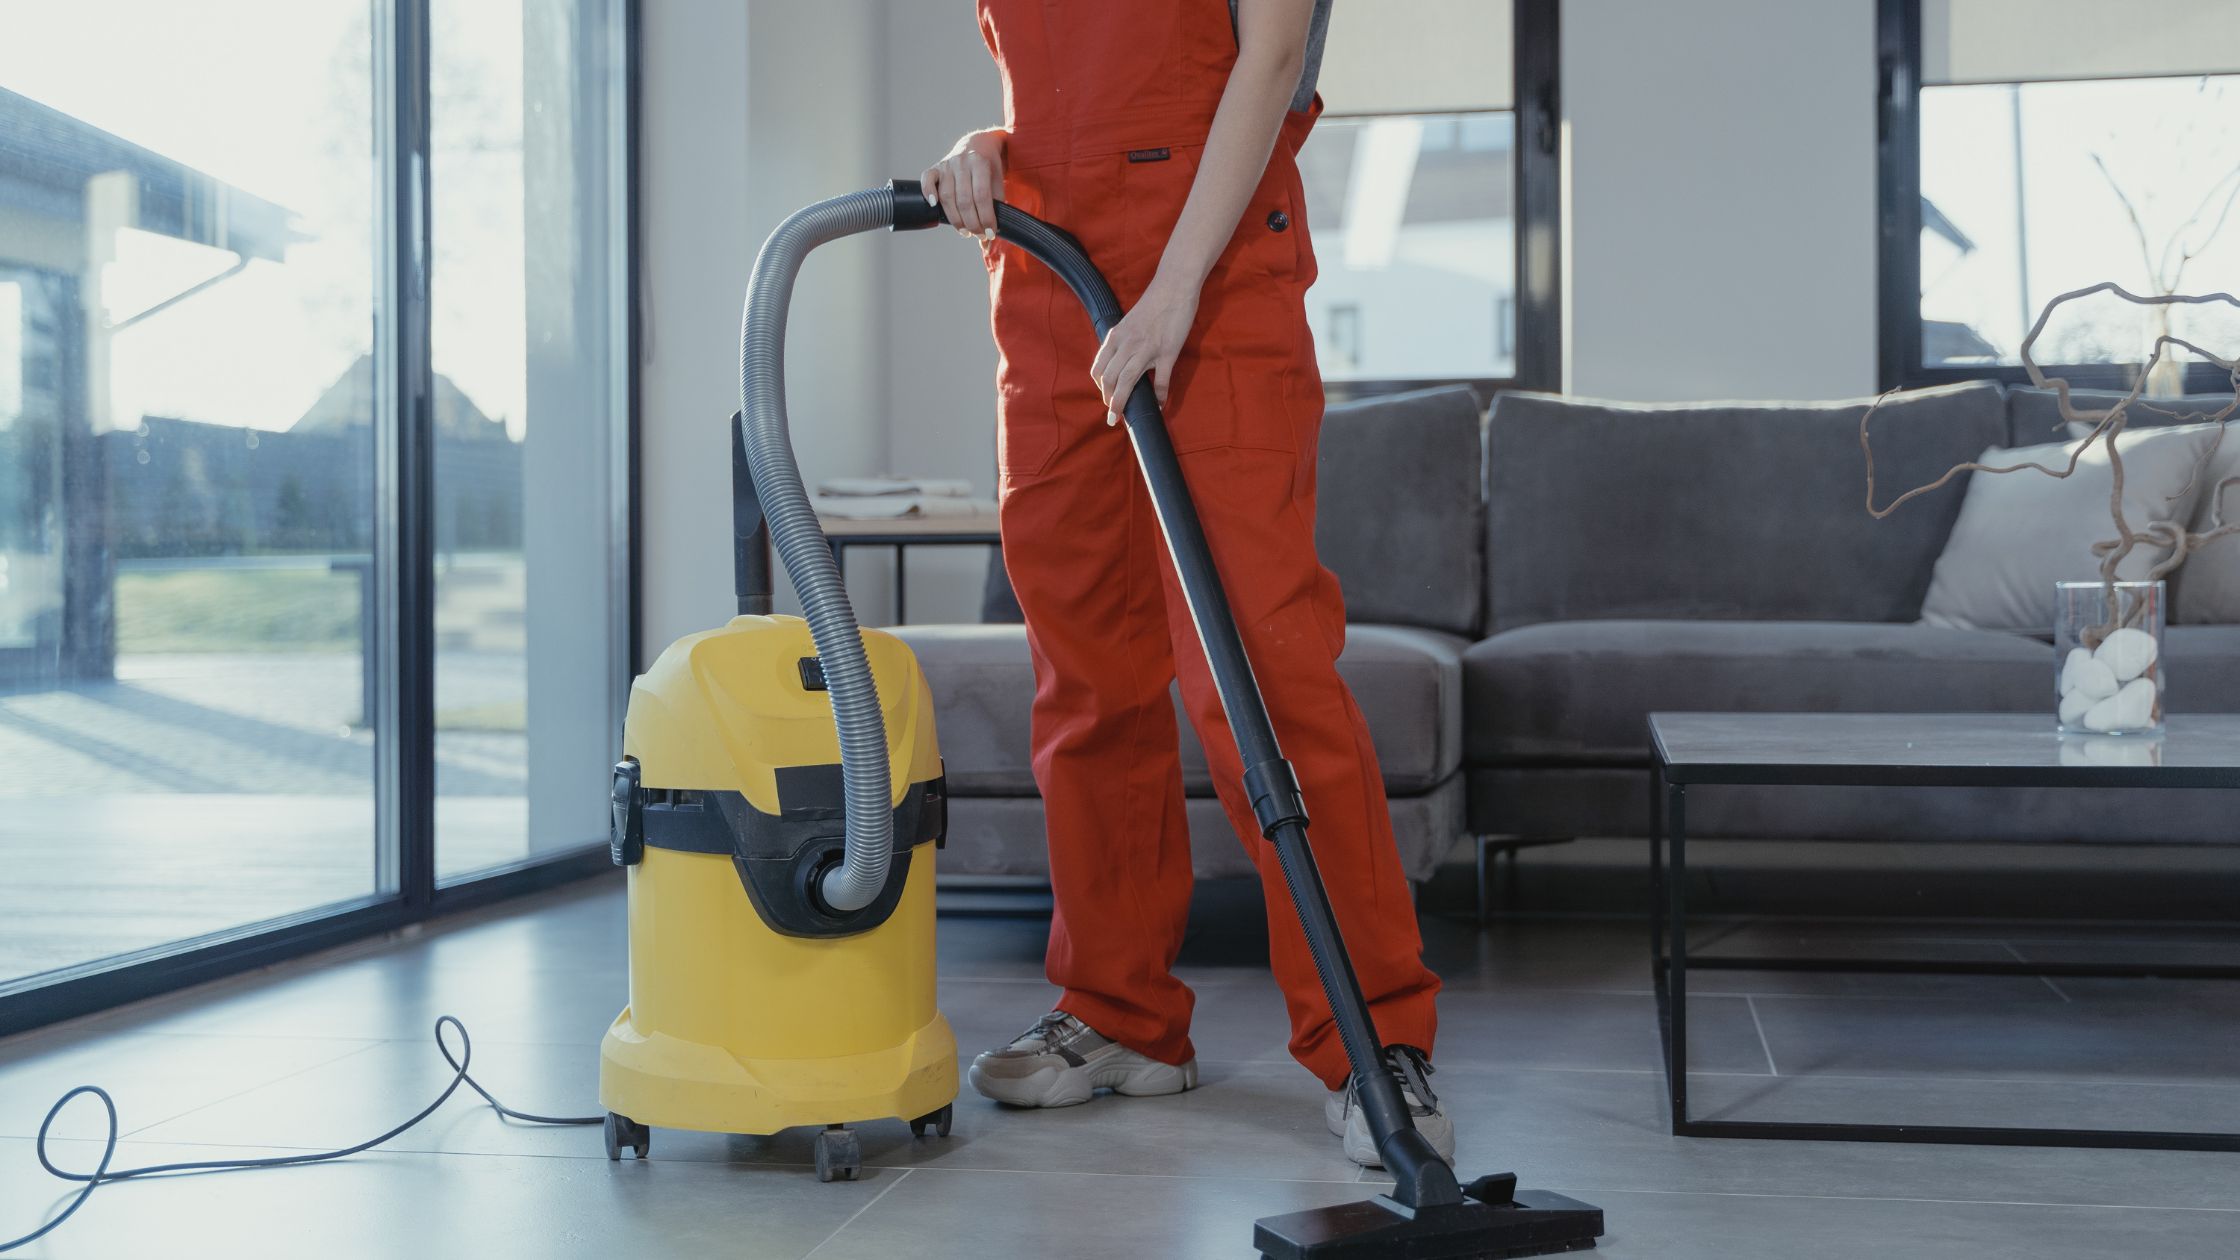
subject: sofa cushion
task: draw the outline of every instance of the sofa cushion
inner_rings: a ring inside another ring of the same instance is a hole
[[[2189,624],[2240,625],[2240,535],[2226,535],[2202,547],[2180,565],[2171,589],[2175,615],[2179,621]],[[2201,535],[2213,532],[2220,518],[2228,525],[2240,523],[2240,481],[2228,488],[2223,483],[2240,478],[2240,420],[2225,422],[2222,442],[2202,473],[2199,499],[2191,529]]]
[[[1450,387],[1368,399],[1327,408],[1322,424],[1317,465],[1316,542],[1321,561],[1339,577],[1350,621],[1416,626],[1469,636],[1477,633],[1483,608],[1482,410],[1469,388]]]
[[[2167,628],[2164,646],[2167,709],[2171,712],[2240,713],[2240,625],[2184,625]]]
[[[960,796],[1035,794],[1028,730],[1035,681],[1023,627],[993,625],[919,625],[892,628],[916,653],[934,697],[937,730],[951,792]],[[1462,638],[1408,627],[1350,625],[1339,667],[1369,722],[1389,794],[1410,795],[1428,791],[1454,775],[1462,759]],[[1212,794],[1203,752],[1185,718],[1178,717],[1186,790],[1194,796]],[[1263,688],[1281,686],[1280,679],[1264,678]]]
[[[1976,458],[1987,466],[2067,469],[2074,458],[2074,473],[2061,478],[2028,469],[2007,474],[1976,473],[1970,478],[1961,513],[1935,566],[1922,611],[1923,620],[1941,626],[2049,634],[2054,620],[2057,582],[2097,580],[2102,562],[2094,545],[2116,533],[2108,506],[2115,487],[2115,471],[2106,440],[2085,443],[2074,440],[2018,448],[1992,447]],[[2218,426],[2192,425],[2122,432],[2115,442],[2126,472],[2122,510],[2134,530],[2189,523],[2201,488],[2199,473]],[[2116,569],[2123,581],[2144,580],[2172,549],[2149,542],[2136,547]]]
[[[1533,762],[1642,764],[1649,758],[1645,718],[1653,711],[2046,711],[2049,733],[2053,726],[2053,654],[2048,643],[2009,634],[1886,623],[1626,621],[1545,624],[1505,632],[1471,647],[1464,658],[1468,759],[1473,766]]]
[[[2240,624],[2240,537],[2226,536],[2208,545],[2182,564],[2171,578],[2172,618],[2186,624]],[[2224,437],[2200,470],[2196,487],[2199,491],[2190,530],[2204,534],[2212,532],[2220,507],[2227,523],[2240,523],[2240,484],[2225,490],[2222,483],[2240,476],[2240,419],[2224,419]],[[2178,400],[2135,403],[2127,424],[2165,428],[2240,414],[2240,400],[2231,395],[2192,395]],[[2010,420],[2021,425],[2059,424],[2058,407],[2050,391],[2009,391]],[[2102,391],[2074,391],[2071,402],[2079,409],[2103,407],[2116,396]],[[2068,422],[2067,433],[2073,439],[2089,435],[2089,422]]]
[[[1316,546],[1321,562],[1339,578],[1349,621],[1416,626],[1468,636],[1478,632],[1483,606],[1482,412],[1472,391],[1454,386],[1378,397],[1328,407],[1322,420],[1317,461]],[[1023,615],[999,556],[990,563],[982,599],[982,621],[995,624],[1018,624]]]
[[[949,804],[947,840],[939,867],[944,876],[1048,877],[1048,854],[1043,803],[1031,795],[958,796]],[[1465,834],[1463,778],[1458,774],[1428,793],[1390,797],[1390,813],[1402,870],[1411,881],[1427,881]],[[1202,879],[1256,876],[1250,846],[1264,843],[1256,836],[1242,843],[1220,803],[1208,797],[1191,797],[1185,806],[1194,877]]]
[[[1867,403],[1644,406],[1511,392],[1496,399],[1488,433],[1488,555],[1492,626],[1502,629],[1554,621],[1651,618],[1911,621],[1918,616],[1933,563],[1961,506],[1958,486],[1923,498],[1882,522],[1868,516],[1858,427]],[[1883,490],[1923,484],[2005,439],[2006,419],[1998,386],[1978,383],[1892,395],[1872,422],[1876,469]]]

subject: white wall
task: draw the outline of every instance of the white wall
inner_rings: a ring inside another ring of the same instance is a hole
[[[1569,392],[1620,399],[1833,398],[1872,393],[1876,384],[1876,65],[1873,0],[1564,0],[1561,68],[1567,168],[1565,387]]]
[[[641,363],[643,582],[641,630],[648,657],[683,633],[719,624],[733,613],[729,523],[729,437],[723,420],[738,406],[738,333],[741,299],[756,247],[783,218],[805,204],[884,180],[886,0],[666,1],[645,6],[642,34],[641,216],[644,357]],[[887,464],[888,407],[884,307],[889,284],[884,238],[858,238],[821,249],[805,267],[791,315],[786,379],[795,444],[806,480],[870,471]],[[860,596],[883,607],[883,582],[858,584]]]
[[[887,307],[886,378],[891,471],[969,479],[982,496],[994,493],[994,377],[996,356],[990,331],[986,272],[977,245],[951,231],[938,228],[888,241],[891,293]],[[967,131],[1002,124],[1001,82],[966,3],[888,0],[886,23],[888,76],[885,166],[891,176],[915,177]],[[985,549],[928,549],[913,550],[910,563],[912,621],[976,621],[988,558]]]
[[[1870,393],[1875,385],[1875,89],[1873,0],[1565,0],[1562,68],[1567,158],[1565,385],[1574,392],[1625,399],[1830,398]],[[735,407],[738,304],[755,246],[785,214],[813,200],[919,172],[965,130],[1000,122],[1000,86],[964,0],[666,0],[645,6],[642,121],[644,638],[649,650],[729,616],[728,457],[722,419]],[[966,478],[993,492],[993,352],[978,250],[954,235],[859,238],[818,251],[795,298],[788,375],[796,440],[807,476],[893,471]],[[985,564],[980,552],[922,549],[911,558],[913,620],[972,620]],[[850,584],[867,622],[888,616],[882,557],[862,551]]]
[[[640,196],[640,515],[642,668],[666,643],[690,631],[719,624],[732,610],[728,579],[728,449],[723,420],[737,405],[735,367],[739,291],[757,240],[740,220],[747,201],[747,18],[744,6],[711,0],[670,1],[642,6],[639,140]]]

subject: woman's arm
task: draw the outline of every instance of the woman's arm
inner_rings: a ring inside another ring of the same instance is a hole
[[[1108,424],[1116,424],[1137,379],[1150,370],[1158,397],[1164,404],[1173,367],[1193,323],[1202,284],[1233,234],[1244,209],[1261,180],[1302,73],[1315,0],[1240,0],[1237,10],[1239,52],[1213,120],[1193,185],[1153,277],[1140,301],[1107,336],[1091,368],[1108,407]]]

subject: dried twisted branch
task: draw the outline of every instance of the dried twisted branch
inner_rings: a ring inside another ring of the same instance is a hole
[[[2033,385],[2054,392],[2061,423],[2089,426],[2089,433],[2072,448],[2066,463],[2058,467],[2031,461],[2002,465],[1973,461],[1958,464],[1930,483],[1909,490],[1878,508],[1870,424],[1890,393],[1878,396],[1861,416],[1859,434],[1866,467],[1866,508],[1874,519],[1884,519],[1908,501],[1942,487],[1966,473],[2005,474],[2032,470],[2060,480],[2074,475],[2085,452],[2097,441],[2106,449],[2112,476],[2110,512],[2117,536],[2094,544],[2108,609],[2107,622],[2086,636],[2091,647],[2124,620],[2117,597],[2117,575],[2124,561],[2143,545],[2168,551],[2150,570],[2148,581],[2163,578],[2208,544],[2240,533],[2240,523],[2225,520],[2226,492],[2240,483],[2240,477],[2225,478],[2212,488],[2210,528],[2197,534],[2179,522],[2156,522],[2135,530],[2125,514],[2125,469],[2117,440],[2126,429],[2133,406],[2175,419],[2220,424],[2240,412],[2240,361],[2221,357],[2186,339],[2164,332],[2155,338],[2151,355],[2127,393],[2104,409],[2082,409],[2075,406],[2067,379],[2047,376],[2033,356],[2033,348],[2059,306],[2105,292],[2143,307],[2220,304],[2240,309],[2240,299],[2229,293],[2139,295],[2109,281],[2059,294],[2045,305],[2021,346],[2020,357]],[[2175,348],[2182,348],[2225,371],[2234,399],[2216,411],[2176,412],[2143,404],[2139,398],[2153,370]],[[2185,486],[2172,499],[2189,496],[2220,450],[2226,431],[2221,427],[2199,457]]]

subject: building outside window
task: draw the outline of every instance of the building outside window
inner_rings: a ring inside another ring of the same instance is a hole
[[[582,848],[604,838],[604,777],[627,675],[624,468],[627,423],[624,10],[621,0],[214,0],[94,0],[13,8],[0,47],[0,754],[12,770],[0,787],[0,998],[337,914],[428,903],[434,884]],[[422,479],[429,540],[399,530],[399,491]],[[432,760],[434,800],[406,793],[397,766]],[[413,687],[433,692],[433,729],[396,719]],[[433,573],[433,607],[402,598],[411,572]],[[399,187],[426,191],[426,222],[398,213]],[[415,256],[428,258],[426,292],[395,277]],[[407,430],[424,440],[424,468],[402,459]],[[399,117],[425,117],[426,139],[399,130]]]
[[[1885,333],[1914,340],[1910,379],[1935,379],[1937,373],[1998,374],[2018,368],[2022,344],[2046,303],[2061,293],[2109,280],[2141,295],[2231,290],[2240,271],[2240,7],[2214,0],[2144,0],[2119,6],[2082,0],[1907,0],[1918,23],[1918,195],[1909,208],[1918,214],[1918,304]],[[2240,347],[2240,312],[2224,305],[2145,309],[2105,295],[2066,305],[2050,320],[2033,352],[2038,363],[2103,367],[2096,384],[2128,385],[2159,333],[2172,333],[2228,355]],[[2158,371],[2157,392],[2173,394],[2208,384],[2207,364],[2179,349]]]
[[[1519,241],[1515,14],[1507,0],[1420,0],[1374,5],[1352,0],[1334,6],[1319,86],[1328,110],[1299,156],[1320,273],[1306,300],[1325,379],[1335,392],[1427,381],[1511,382],[1519,375],[1517,313]]]

